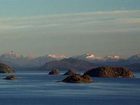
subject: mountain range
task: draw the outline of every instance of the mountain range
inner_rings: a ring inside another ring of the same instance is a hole
[[[64,59],[61,59],[63,60],[49,62],[45,64],[45,65],[40,68],[43,70],[50,70],[56,68],[62,70],[67,70],[71,69],[78,70],[83,70],[81,71],[86,70],[88,70],[94,67],[95,67],[94,64],[87,61],[75,59],[73,58],[68,58]]]
[[[123,58],[119,56],[115,55],[111,56],[100,57],[95,55],[96,54],[90,53],[84,54],[70,57],[64,56],[66,55],[60,55],[50,54],[43,56],[36,57],[30,56],[23,56],[19,54],[12,51],[11,52],[5,53],[1,55],[0,56],[0,62],[8,64],[16,68],[36,68],[47,69],[47,70],[55,68],[66,69],[73,69],[86,70],[92,67],[107,65],[112,66],[125,66],[137,70],[140,68],[140,54],[138,54],[131,56],[127,58]]]
[[[37,57],[27,56],[23,56],[19,54],[12,51],[11,52],[5,53],[1,55],[0,56],[0,62],[2,62],[10,65],[16,67],[20,68],[25,67],[39,67],[44,65],[45,63],[53,61],[60,60],[66,58],[65,56],[59,55],[61,56],[57,55],[50,55],[52,54]]]

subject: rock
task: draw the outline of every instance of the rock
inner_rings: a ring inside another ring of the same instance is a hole
[[[10,80],[16,80],[16,76],[14,75],[10,75],[5,78],[3,79]]]
[[[71,69],[67,71],[64,75],[73,75],[77,74],[75,70]]]
[[[90,76],[86,75],[81,75],[75,74],[77,75],[72,75],[67,77],[63,80],[62,81],[62,82],[69,83],[91,83],[92,82],[92,78]]]
[[[11,73],[15,72],[14,69],[7,65],[2,63],[0,63],[0,73]]]
[[[110,78],[108,77],[112,78],[121,77],[126,78],[130,78],[134,77],[134,73],[130,70],[128,68],[120,67],[112,67],[107,66],[103,67],[100,67],[92,69],[84,73],[86,75],[88,75],[92,77],[107,77]]]
[[[60,74],[58,69],[54,69],[48,73],[50,74],[48,75],[59,75]]]

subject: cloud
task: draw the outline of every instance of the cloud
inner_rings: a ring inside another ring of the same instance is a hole
[[[70,53],[91,51],[94,50],[98,52],[100,52],[107,53],[112,51],[116,52],[124,50],[124,53],[131,51],[132,53],[133,49],[133,48],[140,49],[138,44],[140,44],[138,39],[140,38],[139,34],[140,32],[140,10],[135,10],[131,11],[117,11],[95,12],[78,13],[66,14],[60,14],[44,16],[19,17],[13,18],[12,17],[6,18],[0,18],[0,43],[2,50],[13,49],[20,50],[18,51],[26,52],[27,50],[33,52],[31,51],[37,52],[41,54],[45,54],[46,48],[50,53],[54,53],[56,52],[61,53],[65,53],[66,51]],[[10,44],[5,43],[5,39]]]
[[[65,35],[70,34],[70,33],[74,35],[82,33],[88,33],[92,34],[101,33],[108,32],[106,33],[112,32],[110,33],[121,32],[126,32],[139,31],[140,25],[140,10],[128,10],[126,11],[117,11],[93,12],[80,13],[64,14],[60,14],[45,16],[36,16],[26,17],[6,18],[0,18],[0,29],[1,33],[8,32],[8,30],[11,35],[11,31],[17,33],[24,32],[27,34],[31,35],[35,33],[37,30],[37,33],[43,33],[52,34],[56,33],[60,35],[65,33]]]
[[[140,25],[140,10],[136,10],[132,11],[116,11],[100,12],[96,12],[80,13],[66,14],[62,14],[46,16],[38,16],[26,17],[8,18],[0,18],[0,30],[13,30],[35,28],[45,28],[52,27],[50,28],[57,27],[77,27],[75,26],[79,27],[80,25],[84,25],[84,27],[89,27],[89,26],[94,29],[95,27],[95,30],[97,25],[97,28],[100,24],[100,32],[105,24],[108,28],[110,27],[111,29],[114,25],[118,25],[118,27],[124,25]]]

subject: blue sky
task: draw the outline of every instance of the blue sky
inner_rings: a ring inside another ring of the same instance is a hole
[[[105,55],[116,55],[128,56],[136,53],[140,53],[140,41],[139,43],[140,35],[140,0],[0,0],[0,49],[0,53],[3,53],[12,50],[16,51],[22,54],[34,53],[36,55],[44,55],[49,53],[58,54],[75,55],[88,52],[94,52],[98,55],[104,56]]]
[[[55,14],[62,13],[85,12],[102,11],[122,10],[136,10],[140,9],[140,0],[0,0],[0,12],[2,16],[24,16],[41,15]]]

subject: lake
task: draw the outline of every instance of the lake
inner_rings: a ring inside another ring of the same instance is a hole
[[[17,80],[11,81],[1,79],[5,77],[2,73],[1,75],[0,84],[0,105],[140,105],[140,73],[135,74],[136,77],[131,79],[125,78],[117,78],[112,79],[108,78],[93,78],[95,82],[88,84],[73,84],[58,82],[65,78],[66,76],[61,75],[57,76],[51,76],[47,75],[47,72],[28,71],[20,72],[19,70],[16,74],[17,76]]]

